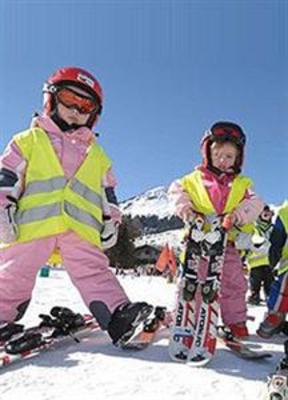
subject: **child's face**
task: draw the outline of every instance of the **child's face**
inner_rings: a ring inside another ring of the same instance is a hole
[[[238,154],[238,150],[236,146],[232,143],[228,142],[220,143],[215,142],[211,144],[210,152],[211,150],[211,155],[212,165],[218,169],[223,172],[230,172],[235,164],[236,159]]]
[[[68,107],[63,104],[62,102],[58,101],[57,104],[57,110],[60,117],[61,118],[69,125],[73,124],[80,125],[85,125],[90,117],[90,113],[87,113],[79,112],[78,108],[75,105],[75,109],[73,106]],[[74,88],[73,86],[73,92],[79,93],[81,95],[88,96],[87,92],[79,88]]]

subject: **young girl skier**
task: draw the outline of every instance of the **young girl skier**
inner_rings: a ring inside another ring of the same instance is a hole
[[[230,232],[226,249],[222,275],[220,299],[221,314],[223,322],[230,328],[233,334],[239,337],[248,336],[246,308],[246,297],[247,285],[239,252],[235,246],[235,241],[238,233],[245,234],[252,230],[251,224],[256,220],[264,205],[262,201],[252,190],[252,179],[240,175],[243,162],[246,137],[241,127],[233,122],[216,122],[205,134],[201,142],[201,148],[203,159],[202,164],[191,173],[172,183],[169,189],[169,195],[175,207],[176,214],[185,221],[191,220],[197,212],[206,216],[230,214],[230,222],[234,227]],[[208,263],[203,259],[200,264],[198,278],[204,279]]]
[[[92,130],[101,114],[103,99],[102,90],[97,80],[88,72],[80,68],[68,67],[57,70],[46,82],[43,90],[44,94],[43,113],[32,122],[34,127],[15,135],[1,157],[0,182],[0,241],[5,244],[0,251],[0,321],[16,321],[21,319],[30,301],[39,266],[44,265],[55,249],[59,250],[66,269],[73,283],[80,292],[85,303],[99,323],[102,329],[107,330],[114,344],[129,338],[137,325],[151,312],[152,307],[144,302],[131,303],[120,284],[109,269],[108,259],[103,251],[103,244],[107,247],[114,244],[121,217],[114,192],[116,182],[112,172],[110,159],[96,140]]]
[[[265,206],[255,224],[254,231],[251,240],[251,245],[246,252],[245,258],[248,265],[249,271],[250,295],[247,302],[254,305],[260,304],[260,291],[261,293],[262,283],[265,294],[265,298],[268,298],[274,278],[272,270],[269,264],[268,253],[270,245],[270,236],[273,229],[273,225],[272,220],[274,213],[267,204]]]

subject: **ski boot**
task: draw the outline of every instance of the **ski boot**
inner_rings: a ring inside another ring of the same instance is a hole
[[[77,313],[75,313],[71,310],[69,308],[61,307],[53,307],[51,311],[50,310],[50,314],[58,320],[65,327],[69,330],[77,329],[79,327],[83,326],[85,322],[84,318],[81,314]]]
[[[130,303],[120,306],[116,309],[112,315],[111,320],[108,326],[108,333],[110,336],[114,345],[119,346],[126,344],[133,337],[137,327],[146,321],[153,310],[153,306],[148,304],[145,302],[137,302],[135,303]]]
[[[9,340],[5,345],[4,347],[5,351],[9,354],[16,354],[31,350],[44,344],[44,342],[42,334],[38,332],[28,331],[26,332],[25,332],[20,336],[14,339]]]
[[[24,326],[23,325],[12,322],[4,322],[0,324],[0,343],[3,343],[8,340],[13,336],[22,332],[23,332],[24,328]]]
[[[264,320],[260,325],[257,331],[256,330],[257,335],[265,339],[267,339],[271,337],[276,334],[280,333],[282,330],[283,325],[285,321],[285,317],[283,313],[269,313]]]
[[[249,332],[245,322],[238,322],[240,323],[229,324],[229,328],[234,336],[238,338],[246,338],[249,336]]]
[[[43,314],[38,315],[42,320],[39,326],[41,328],[48,328],[55,329],[51,335],[53,337],[71,335],[77,342],[78,340],[73,336],[73,332],[83,325],[85,325],[85,321],[84,317],[80,314],[75,313],[68,308],[55,306],[51,310],[49,315]]]

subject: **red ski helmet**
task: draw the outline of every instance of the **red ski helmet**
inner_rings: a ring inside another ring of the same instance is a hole
[[[244,150],[246,142],[246,137],[241,127],[233,122],[225,121],[220,121],[215,123],[214,123],[210,129],[204,133],[204,135],[201,141],[201,148],[203,159],[203,165],[206,167],[212,167],[211,156],[211,145],[215,142],[219,143],[230,142],[235,144],[239,151],[234,167],[235,174],[240,174],[243,163],[244,157]]]
[[[68,86],[74,86],[80,88],[84,90],[92,96],[99,105],[98,111],[92,113],[87,123],[90,129],[95,124],[99,115],[101,114],[103,102],[103,92],[101,87],[99,83],[94,76],[87,71],[81,68],[75,67],[66,67],[57,70],[48,78],[44,85],[43,90],[43,104],[44,114],[49,115],[55,108],[55,94],[62,88]]]

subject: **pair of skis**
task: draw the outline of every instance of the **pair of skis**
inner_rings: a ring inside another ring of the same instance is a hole
[[[6,367],[19,361],[32,358],[39,355],[43,352],[56,347],[60,344],[68,342],[72,339],[78,344],[83,337],[89,336],[93,332],[100,330],[100,326],[91,315],[85,315],[77,314],[65,307],[53,307],[49,314],[40,314],[41,322],[36,326],[27,329],[22,325],[13,323],[0,326],[0,368]],[[158,330],[165,325],[165,320],[167,316],[163,307],[155,307],[151,315],[139,328],[131,338],[126,343],[122,343],[119,347],[124,350],[143,350],[151,344]]]
[[[192,366],[203,366],[210,362],[215,353],[218,330],[219,298],[222,272],[227,241],[227,221],[217,217],[210,220],[210,229],[206,234],[204,229],[205,221],[203,215],[197,215],[192,224],[189,231],[184,263],[182,276],[180,281],[177,306],[176,310],[175,323],[171,331],[169,346],[169,354],[172,360],[186,363]],[[250,349],[248,345],[236,340],[232,335],[227,333],[222,336],[222,341],[228,348],[244,358],[257,359],[267,357],[267,353],[260,354]],[[208,266],[206,277],[203,281],[199,280],[198,273],[201,259],[206,259]],[[200,306],[198,300],[200,296]]]
[[[210,222],[211,229],[205,234],[204,227],[205,221],[203,215],[197,215],[192,224],[189,231],[182,276],[180,281],[175,321],[175,325],[172,329],[169,344],[169,353],[172,360],[188,363],[193,366],[204,366],[211,360],[215,352],[217,336],[217,329],[219,309],[219,293],[221,281],[222,267],[224,259],[227,239],[227,234],[220,218],[218,217],[213,218]],[[200,263],[203,258],[207,260],[208,266],[206,278],[204,281],[200,281],[198,275]],[[201,302],[198,309],[197,297],[201,295]]]
[[[204,229],[205,221],[203,215],[197,215],[190,227],[186,247],[184,264],[178,292],[178,299],[174,324],[171,330],[169,345],[169,354],[172,360],[194,366],[203,366],[210,362],[215,353],[217,338],[219,338],[226,347],[238,356],[245,359],[256,360],[268,358],[271,354],[254,350],[250,346],[235,338],[229,329],[225,328],[219,330],[218,326],[219,306],[219,298],[222,273],[227,241],[227,233],[229,221],[218,217],[213,218],[209,221],[211,229],[206,233]],[[203,281],[199,280],[198,274],[200,263],[203,258],[208,264],[206,277]],[[197,304],[200,299],[200,305]]]
[[[0,328],[0,368],[17,362],[21,360],[35,357],[60,343],[68,341],[72,339],[78,343],[82,337],[100,329],[99,325],[91,315],[74,314],[70,309],[62,307],[53,307],[49,315],[40,314],[41,321],[38,325],[27,329],[23,326],[16,324],[16,329],[13,328],[13,324],[9,324]]]

